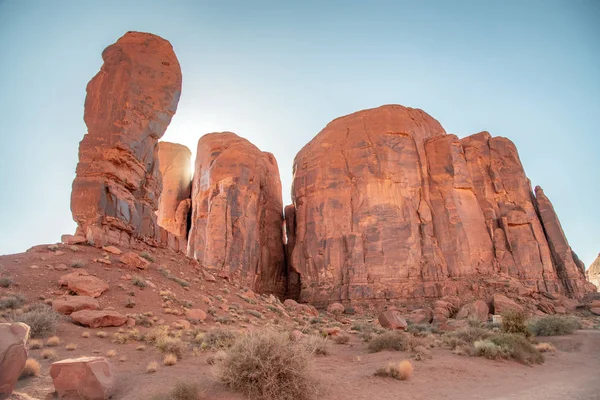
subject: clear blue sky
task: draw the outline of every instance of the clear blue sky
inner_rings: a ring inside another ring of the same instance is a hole
[[[274,152],[279,163],[285,202],[289,202],[292,160],[298,150],[332,119],[362,109],[392,103],[421,108],[440,121],[447,131],[461,137],[483,130],[514,140],[532,185],[541,185],[555,206],[571,245],[588,266],[600,251],[600,162],[600,136],[597,122],[600,112],[600,1],[567,0],[487,1],[170,1],[62,1],[0,0],[0,208],[0,254],[22,251],[35,244],[59,241],[61,233],[72,233],[75,227],[69,208],[70,191],[76,165],[78,144],[86,130],[82,115],[86,84],[101,66],[101,51],[129,30],[152,32],[172,42],[183,70],[183,91],[178,111],[163,139],[185,144],[194,151],[199,137],[207,132],[231,130],[247,138],[263,150]]]

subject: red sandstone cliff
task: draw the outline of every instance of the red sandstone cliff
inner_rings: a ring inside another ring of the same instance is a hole
[[[88,84],[84,118],[88,131],[79,145],[79,158],[71,198],[71,209],[78,226],[78,234],[85,236],[89,242],[99,246],[108,243],[132,244],[135,239],[154,245],[168,245],[177,249],[182,245],[177,238],[158,226],[155,215],[161,190],[161,181],[157,161],[157,142],[164,133],[176,110],[181,91],[182,76],[178,61],[169,42],[152,34],[136,32],[128,32],[115,43],[105,49],[102,55],[104,62],[100,71]]]
[[[285,290],[285,262],[283,242],[283,225],[281,185],[276,160],[271,153],[262,152],[248,141],[230,132],[207,134],[199,139],[192,188],[192,213],[187,255],[196,259],[203,265],[220,270],[221,274],[244,283],[256,291],[283,294]]]
[[[456,136],[447,134],[437,121],[422,111],[395,105],[362,111],[334,120],[298,153],[294,162],[293,205],[286,207],[289,265],[289,295],[319,305],[341,300],[414,299],[433,298],[471,292],[483,297],[486,287],[478,280],[503,275],[515,278],[535,291],[579,297],[589,288],[563,233],[553,209],[540,189],[535,198],[514,146],[508,139],[491,137],[486,131],[460,140]]]

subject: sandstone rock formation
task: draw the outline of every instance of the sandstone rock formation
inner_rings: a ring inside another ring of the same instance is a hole
[[[190,162],[191,158],[191,151],[186,147],[180,144],[165,142],[159,142],[158,147],[158,157],[163,186],[158,208],[158,224],[165,229],[179,238],[185,241],[187,239],[188,225],[188,216],[191,206],[191,198],[190,200],[192,174]]]
[[[134,240],[140,240],[152,245],[168,246],[179,249],[186,247],[176,237],[158,226],[156,214],[162,186],[157,157],[157,143],[164,133],[176,110],[181,91],[182,76],[178,61],[169,42],[152,34],[136,32],[128,32],[115,43],[105,49],[102,55],[104,62],[100,71],[88,84],[84,118],[88,131],[79,145],[79,158],[71,198],[71,209],[78,226],[77,235],[86,237],[89,242],[97,246],[112,243],[131,246]]]
[[[294,162],[293,205],[286,207],[288,270],[288,296],[322,306],[336,301],[402,299],[424,299],[469,293],[489,299],[495,288],[487,285],[485,278],[503,276],[516,279],[529,290],[579,297],[589,290],[574,253],[570,250],[552,207],[539,189],[535,198],[515,147],[509,140],[482,132],[460,140],[454,135],[447,134],[438,122],[421,110],[390,105],[362,111],[334,120],[297,154]]]
[[[26,324],[20,323],[0,323],[0,399],[6,399],[12,392],[26,363],[27,357],[27,350],[26,343],[29,337],[30,328]]]
[[[102,293],[109,289],[108,284],[102,280],[89,274],[86,270],[79,270],[63,276],[59,280],[59,286],[66,286],[71,291],[81,296],[88,296],[94,298],[101,296]]]
[[[597,258],[595,260],[589,267],[586,273],[587,274],[587,278],[589,282],[596,286],[596,290],[600,292],[600,253]]]
[[[219,270],[221,275],[248,285],[257,292],[283,294],[285,290],[285,263],[283,241],[282,193],[277,164],[272,154],[263,152],[246,140],[230,132],[207,134],[199,139],[192,188],[192,213],[187,256],[197,259],[202,265]]]
[[[74,359],[67,359],[53,363],[50,368],[50,375],[59,398],[73,398],[89,400],[102,400],[110,398],[115,393],[115,381],[113,369],[109,361],[103,357],[82,357]]]
[[[82,309],[84,310],[77,311],[70,314],[72,320],[78,324],[92,328],[107,327],[118,327],[127,323],[127,317],[115,311],[109,310],[98,310]]]
[[[58,312],[62,314],[69,315],[74,312],[82,310],[97,310],[101,307],[98,302],[95,298],[87,296],[64,296],[64,297],[56,299],[52,301],[52,307]]]

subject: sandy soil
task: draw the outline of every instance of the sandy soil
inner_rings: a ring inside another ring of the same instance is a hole
[[[409,353],[387,351],[371,354],[355,334],[347,345],[332,344],[330,356],[315,356],[313,370],[321,385],[319,399],[331,400],[346,399],[413,399],[417,400],[446,399],[527,400],[532,399],[583,400],[600,399],[600,330],[581,330],[572,335],[539,339],[554,344],[558,350],[555,354],[546,355],[546,362],[542,365],[529,366],[510,361],[494,361],[481,358],[454,355],[449,349],[438,348],[431,350],[431,357],[419,361],[413,360],[414,372],[411,380],[401,381],[373,376],[375,370],[391,361],[400,361],[411,357]],[[163,303],[158,291],[168,289],[176,293],[178,299],[193,303],[195,307],[206,309],[210,306],[202,301],[202,296],[208,296],[221,315],[227,313],[218,305],[237,302],[245,309],[257,309],[266,316],[260,320],[246,317],[235,319],[231,327],[261,329],[262,325],[286,325],[299,315],[271,315],[261,299],[255,306],[240,300],[241,289],[224,281],[206,282],[191,263],[165,251],[156,251],[152,254],[157,260],[149,270],[136,273],[153,282],[156,287],[138,288],[122,276],[130,272],[117,262],[117,256],[111,256],[111,266],[91,262],[92,258],[103,256],[100,250],[84,247],[74,252],[61,247],[62,255],[56,255],[42,246],[34,251],[10,256],[0,256],[0,275],[13,278],[16,284],[8,289],[0,287],[0,296],[17,291],[34,300],[41,295],[50,300],[65,292],[57,286],[58,277],[73,270],[57,271],[54,267],[59,264],[69,265],[73,259],[85,260],[87,270],[109,282],[111,288],[98,299],[103,307],[111,307],[123,313],[152,311],[168,324],[183,317],[163,313]],[[111,337],[119,328],[103,328],[109,337],[101,338],[95,336],[96,331],[75,325],[65,320],[60,325],[57,333],[62,344],[55,348],[61,359],[92,355],[104,355],[110,350],[116,350],[117,355],[111,358],[116,374],[117,388],[116,400],[147,400],[160,391],[167,391],[178,381],[195,382],[201,387],[204,399],[244,399],[241,395],[229,391],[218,382],[216,375],[218,364],[208,366],[206,359],[214,352],[203,352],[196,356],[190,352],[174,366],[163,366],[161,353],[147,345],[145,351],[135,350],[139,343],[116,344],[111,342]],[[16,390],[38,399],[52,399],[54,389],[48,373],[51,361],[40,359],[41,350],[30,350],[30,356],[39,360],[42,367],[40,376],[20,381]],[[168,267],[172,274],[190,281],[188,290],[161,275],[158,266]],[[147,374],[146,365],[155,360],[161,365],[155,374]],[[123,306],[134,290],[136,305],[132,310]],[[216,324],[214,318],[210,316],[202,327],[208,329]],[[73,352],[65,349],[66,343],[75,343],[78,347]],[[81,333],[87,329],[91,334],[89,338],[82,338]],[[174,303],[171,308],[182,308]]]

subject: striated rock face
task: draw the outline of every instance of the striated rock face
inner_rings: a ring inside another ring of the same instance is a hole
[[[159,142],[158,147],[158,156],[163,185],[158,208],[158,224],[171,233],[183,240],[187,240],[188,224],[188,216],[191,206],[191,181],[192,173],[190,164],[191,156],[191,151],[185,146],[178,144],[166,142]]]
[[[246,140],[230,132],[207,134],[199,139],[192,188],[192,214],[188,245],[188,256],[197,259],[205,266],[219,270],[221,275],[244,283],[256,291],[283,294],[285,290],[285,263],[283,241],[282,193],[277,164],[272,154],[263,152]]]
[[[587,274],[587,278],[590,283],[596,286],[596,290],[600,292],[600,253],[597,258],[595,260],[589,267],[586,273]]]
[[[169,42],[150,33],[129,32],[104,50],[102,55],[104,62],[100,71],[88,84],[84,117],[88,130],[79,147],[79,158],[71,198],[71,209],[78,226],[78,233],[97,246],[112,243],[128,245],[135,239],[151,244],[179,248],[182,244],[157,225],[156,211],[162,187],[157,158],[157,145],[175,113],[180,95],[182,78],[179,63]]]
[[[434,298],[471,293],[478,297],[488,297],[494,289],[482,278],[506,275],[537,291],[578,297],[589,289],[562,232],[554,211],[541,191],[534,197],[514,145],[506,138],[492,138],[488,132],[482,132],[460,140],[454,135],[448,135],[437,121],[422,111],[395,105],[362,111],[334,120],[298,153],[294,162],[293,205],[286,208],[287,248],[289,267],[288,296],[318,305],[325,305],[335,301]]]

